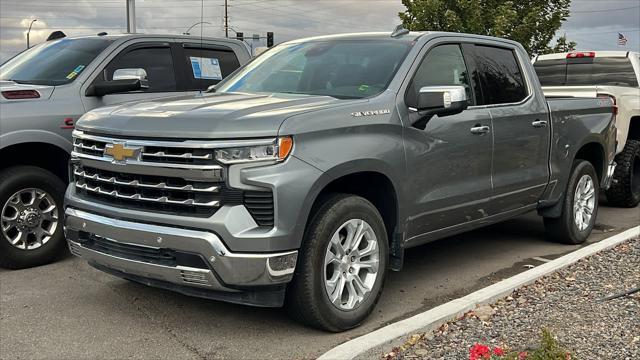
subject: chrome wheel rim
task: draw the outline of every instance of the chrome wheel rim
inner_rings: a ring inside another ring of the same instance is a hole
[[[341,225],[334,233],[327,247],[324,262],[324,273],[325,289],[331,303],[340,310],[353,310],[365,301],[370,295],[378,276],[379,264],[379,251],[378,240],[373,229],[366,221],[359,219],[352,219]]]
[[[58,215],[57,206],[52,196],[43,190],[34,188],[28,188],[19,191],[10,196],[3,206],[0,216],[0,226],[4,239],[16,248],[24,250],[31,250],[39,248],[48,242],[55,232],[58,226]]]
[[[595,185],[590,175],[583,175],[578,182],[575,192],[573,208],[574,212],[574,222],[579,231],[584,231],[591,225],[591,221],[595,208]]]

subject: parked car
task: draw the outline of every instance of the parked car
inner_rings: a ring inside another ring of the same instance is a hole
[[[71,134],[75,121],[87,111],[100,106],[117,104],[127,101],[192,94],[207,88],[249,61],[250,55],[245,43],[235,40],[166,35],[101,35],[59,39],[45,42],[19,54],[0,67],[0,212],[0,267],[17,269],[39,265],[55,260],[66,248],[62,228],[63,210],[62,201],[68,178],[69,155],[72,149]]]
[[[640,201],[640,54],[636,52],[618,51],[587,51],[541,55],[534,59],[534,65],[546,96],[611,97],[617,106],[616,124],[617,132],[616,169],[610,189],[606,192],[607,202],[622,207],[637,207]]]
[[[537,210],[544,218],[549,238],[569,244],[584,243],[593,228],[598,208],[598,190],[608,185],[614,167],[615,137],[611,99],[545,99],[527,54],[519,43],[496,38],[454,33],[411,33],[400,28],[396,32],[328,36],[292,41],[271,49],[216,86],[215,93],[172,100],[146,101],[98,109],[85,114],[76,125],[72,163],[74,178],[65,195],[66,233],[71,251],[97,269],[130,280],[191,295],[251,305],[277,307],[286,303],[292,315],[306,324],[333,332],[358,326],[372,310],[381,293],[387,269],[400,270],[405,249]]]

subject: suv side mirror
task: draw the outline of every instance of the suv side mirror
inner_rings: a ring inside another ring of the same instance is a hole
[[[114,71],[113,80],[107,81],[98,81],[89,86],[85,94],[87,96],[102,96],[110,94],[134,91],[148,88],[147,72],[141,68],[127,68],[125,69],[118,69]]]
[[[417,106],[415,110],[420,115],[412,125],[419,128],[424,128],[433,115],[437,115],[440,117],[457,114],[465,110],[468,106],[466,91],[463,86],[454,85],[452,86],[429,86],[421,88],[418,95]]]

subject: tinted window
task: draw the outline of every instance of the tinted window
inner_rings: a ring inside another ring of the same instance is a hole
[[[113,41],[102,38],[83,38],[81,39],[62,39],[43,43],[21,53],[2,65],[0,69],[0,79],[5,80],[12,80],[20,83],[50,85],[60,85],[72,82],[89,64],[99,54]]]
[[[584,58],[568,59],[546,60],[537,61],[534,66],[543,86],[571,86],[602,85],[619,86],[638,87],[638,81],[631,62],[628,58],[597,58]]]
[[[187,69],[188,88],[192,90],[205,90],[211,85],[217,84],[223,78],[227,76],[241,66],[234,52],[230,50],[228,51],[205,49],[185,49],[185,58]]]
[[[513,50],[487,46],[475,46],[476,64],[483,90],[484,104],[495,104],[514,103],[523,100],[527,95],[526,87],[522,73]]]
[[[242,69],[239,73],[225,81],[219,88],[218,92],[246,92],[287,93],[331,96],[338,98],[363,98],[375,95],[385,90],[410,49],[410,43],[396,40],[382,40],[350,41],[340,40],[338,41],[318,41],[277,46],[261,55]]]
[[[452,85],[459,85],[464,86],[467,91],[467,96],[470,100],[470,104],[473,104],[473,97],[468,73],[461,50],[459,45],[450,44],[448,45],[440,45],[430,50],[425,57],[416,72],[407,92],[405,101],[408,106],[413,107],[417,106],[417,98],[420,88],[427,86]]]
[[[160,91],[174,91],[177,89],[172,55],[169,47],[159,47],[155,48],[149,47],[134,49],[122,54],[109,64],[105,70],[107,80],[112,80],[114,71],[118,69],[131,68],[141,68],[146,71],[149,88],[145,91],[155,92]]]

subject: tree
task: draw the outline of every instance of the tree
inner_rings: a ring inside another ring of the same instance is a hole
[[[399,14],[405,28],[416,31],[445,31],[470,33],[502,37],[520,42],[530,54],[536,54],[544,52],[549,49],[548,45],[563,22],[569,15],[571,0],[521,0],[517,1],[505,0],[401,0],[407,10]]]
[[[556,40],[556,45],[553,47],[548,47],[543,51],[539,54],[557,53],[561,53],[574,51],[576,49],[577,43],[573,41],[567,41],[566,35],[563,35]]]

